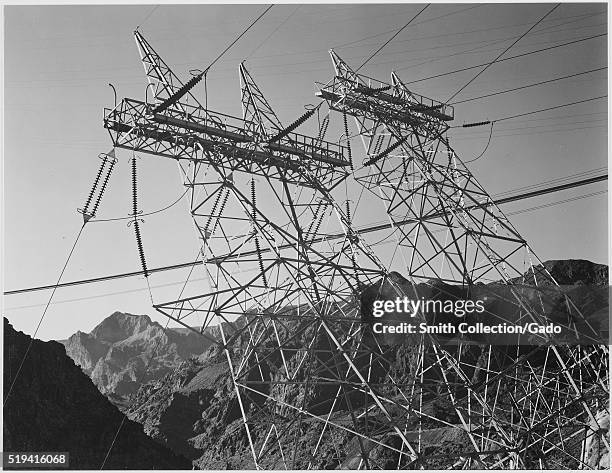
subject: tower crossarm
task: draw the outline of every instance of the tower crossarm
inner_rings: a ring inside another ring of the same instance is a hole
[[[412,92],[399,79],[395,73],[392,74],[392,85],[355,72],[332,50],[330,53],[336,73],[335,77],[329,82],[323,85],[316,95],[328,102],[329,106],[333,109],[356,117],[395,123],[401,126],[413,126],[437,120],[441,125],[454,119],[454,111],[452,106]]]
[[[327,101],[332,109],[356,116],[364,116],[372,119],[383,118],[387,121],[398,122],[404,125],[416,125],[433,120],[444,122],[453,120],[454,116],[453,107],[426,97],[413,93],[408,94],[401,88],[377,81],[377,85],[367,86],[349,78],[336,76],[330,85],[324,87],[315,95]]]
[[[345,147],[332,142],[323,141],[313,137],[292,132],[282,139],[273,143],[266,143],[266,137],[257,132],[257,127],[243,119],[207,110],[202,107],[183,104],[182,109],[172,108],[156,114],[150,104],[125,97],[115,108],[104,110],[104,126],[109,132],[115,146],[156,155],[178,159],[214,160],[216,165],[232,169],[242,163],[243,170],[247,170],[249,164],[255,162],[266,165],[270,176],[274,176],[276,167],[303,174],[307,172],[319,176],[329,175],[328,179],[333,179],[334,170],[350,166],[345,154]],[[195,150],[203,151],[194,158]]]

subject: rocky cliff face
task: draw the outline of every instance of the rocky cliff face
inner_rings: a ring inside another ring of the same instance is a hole
[[[129,396],[135,393],[142,384],[162,377],[173,370],[183,361],[191,356],[198,355],[205,351],[211,342],[191,331],[178,332],[171,329],[166,329],[146,316],[115,312],[104,320],[89,333],[77,332],[68,339],[62,342],[66,348],[66,352],[91,378],[100,391],[118,404],[125,404]]]
[[[42,342],[16,331],[4,318],[4,398],[3,451],[70,452],[70,469],[100,469],[104,463],[104,469],[191,469],[191,464],[187,459],[156,443],[143,432],[142,426],[129,420],[99,392],[91,381],[83,372],[66,354],[63,346],[56,342]],[[8,399],[7,394],[30,343],[31,347]]]
[[[163,444],[191,459],[196,460],[204,455],[215,457],[221,452],[225,453],[225,446],[222,442],[227,426],[235,424],[236,440],[243,434],[239,420],[241,415],[224,357],[219,351],[212,350],[213,354],[184,362],[177,369],[160,380],[144,385],[134,397],[132,404],[127,413],[129,418],[143,425],[146,433]],[[247,455],[230,467],[255,468]],[[206,468],[226,468],[231,466],[223,460],[202,465]],[[241,451],[239,442],[232,442],[234,451]]]

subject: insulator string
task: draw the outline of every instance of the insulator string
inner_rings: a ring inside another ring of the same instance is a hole
[[[312,228],[318,218],[319,212],[322,206],[322,200],[319,200],[316,207],[314,212],[313,217],[305,234],[307,238],[311,233]]]
[[[352,156],[352,151],[351,147],[349,131],[348,124],[348,120],[346,111],[344,111],[343,114],[344,129],[346,138],[346,143],[349,161],[351,172],[354,172],[354,166]]]
[[[286,136],[302,124],[315,113],[318,107],[313,109],[309,110],[302,115],[296,120],[287,127],[271,138],[266,142],[273,143],[281,139]]]
[[[107,173],[104,180],[97,198],[92,211],[92,217],[95,217],[97,210],[109,181],[111,174],[116,163],[116,160],[111,160]]]
[[[376,142],[373,152],[374,155],[378,154],[380,151],[381,150],[384,139],[384,137],[383,135],[379,135]]]
[[[364,165],[371,165],[383,158],[400,146],[406,141],[408,137],[406,136],[395,143],[380,153],[374,156],[365,162]]]
[[[103,154],[102,162],[100,166],[97,174],[94,180],[91,190],[84,206],[82,210],[84,215],[88,214],[89,206],[97,188],[108,158],[107,154]],[[93,213],[95,216],[95,211]]]
[[[258,261],[262,279],[264,286],[268,288],[268,285],[264,270],[264,265],[256,225],[256,201],[255,184],[255,180],[252,178],[251,183],[252,214],[253,228],[255,244]]]
[[[218,214],[210,234],[213,235],[215,231],[226,206],[230,192],[226,187],[224,194],[223,200],[221,202],[221,206],[220,206]]]
[[[203,229],[205,238],[208,239],[209,235],[208,230],[212,221],[213,216],[216,215],[216,210],[218,206],[221,199],[221,197],[223,193],[223,188],[221,188],[217,194],[210,213]]]
[[[316,225],[314,229],[313,235],[317,235],[319,231],[322,221],[323,220],[325,216],[325,212],[328,205],[328,204],[326,201],[323,205],[323,210],[321,213]]]
[[[202,80],[202,78],[206,72],[205,71],[194,76],[177,91],[159,105],[153,110],[153,113],[160,113],[164,111],[171,106],[177,102]]]
[[[139,223],[141,219],[138,218],[137,188],[137,176],[136,159],[135,155],[132,159],[132,185],[133,207],[133,220],[129,223],[133,223],[138,250],[142,268],[145,278],[149,277],[143,246]]]
[[[358,269],[355,254],[352,243],[351,241],[351,248],[350,246],[351,255],[351,259],[354,271],[355,276],[358,286],[361,286],[360,279],[358,273]],[[349,199],[346,202],[346,208],[347,222],[349,229],[352,225],[350,203]]]

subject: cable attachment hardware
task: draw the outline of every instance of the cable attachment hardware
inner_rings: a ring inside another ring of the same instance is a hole
[[[117,161],[114,148],[108,153],[102,153],[98,156],[102,161],[89,194],[82,209],[77,209],[77,211],[83,215],[84,223],[85,224],[95,216],[102,197],[107,186],[113,169]],[[90,205],[95,196],[95,201],[92,209],[90,211]],[[103,178],[101,186],[100,183],[102,178]]]
[[[136,162],[137,158],[135,156],[131,159],[132,173],[132,181],[133,213],[129,214],[129,216],[134,218],[128,222],[128,227],[133,224],[134,228],[137,246],[143,272],[147,279],[149,275],[145,258],[140,229],[140,223],[144,223],[143,219],[137,217],[143,213],[138,210],[137,193],[137,175]]]

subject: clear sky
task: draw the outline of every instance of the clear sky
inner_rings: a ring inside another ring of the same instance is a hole
[[[102,125],[103,107],[113,106],[112,81],[121,97],[144,98],[146,82],[132,32],[139,23],[143,34],[180,77],[187,79],[189,68],[203,68],[264,9],[263,5],[113,6],[9,6],[4,8],[4,290],[55,283],[82,221],[75,209],[83,204],[99,165],[97,154],[111,150],[111,140]],[[334,74],[327,51],[332,47],[350,64],[357,66],[423,7],[419,4],[275,5],[251,31],[217,63],[208,76],[209,108],[240,116],[238,63],[243,60],[283,122],[287,124],[303,113],[303,105],[317,102],[315,81],[327,82]],[[486,155],[468,166],[492,195],[574,174],[607,167],[607,102],[600,100],[496,124]],[[552,4],[434,4],[365,66],[362,73],[388,81],[393,69],[407,82],[492,60],[549,10]],[[607,190],[607,182],[514,203],[503,208],[542,260],[578,258],[607,263],[607,193],[535,209],[531,208]],[[164,323],[151,307],[144,278],[132,278],[58,290],[37,337],[63,339],[78,330],[88,331],[114,310],[147,314]],[[607,36],[600,37],[494,65],[454,99],[461,100],[607,66]],[[456,124],[512,115],[606,94],[608,72],[604,70],[455,106]],[[140,266],[132,229],[122,222],[88,224],[64,276],[65,281],[139,270]],[[513,55],[607,32],[607,4],[563,4],[507,53]],[[147,219],[142,228],[149,267],[193,261],[199,246],[185,202]],[[139,164],[140,206],[145,212],[166,206],[184,191],[174,162],[142,154]],[[119,161],[97,215],[101,218],[127,216],[131,205],[129,151],[118,150]],[[4,315],[19,329],[32,334],[50,293],[38,292],[4,298]],[[477,72],[473,70],[414,83],[414,92],[445,101]],[[451,142],[464,161],[475,158],[487,144],[488,127],[450,130]],[[152,275],[153,296],[164,301],[177,295],[186,270]],[[201,98],[205,90],[201,83],[193,91]]]

